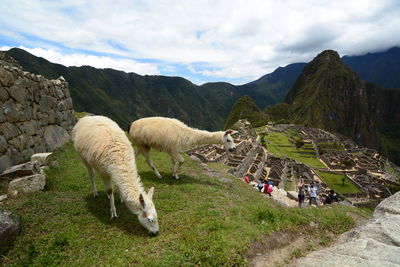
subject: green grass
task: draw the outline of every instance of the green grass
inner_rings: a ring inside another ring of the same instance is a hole
[[[309,145],[304,148],[296,149],[293,144],[288,138],[288,137],[281,133],[275,132],[271,132],[263,138],[271,143],[266,145],[269,152],[277,156],[285,155],[285,156],[296,160],[311,167],[316,168],[326,168],[326,166],[317,159],[313,151],[311,151]],[[299,152],[313,152],[313,154],[302,154]],[[282,145],[286,146],[288,147],[282,147]]]
[[[69,143],[52,154],[58,165],[47,170],[47,182],[45,191],[27,195],[3,202],[4,207],[22,216],[23,230],[12,248],[0,260],[1,266],[192,266],[246,266],[247,262],[242,256],[247,247],[252,243],[277,230],[294,230],[303,228],[312,221],[318,224],[318,231],[328,231],[338,235],[355,225],[346,213],[357,209],[336,205],[328,209],[286,209],[278,206],[270,199],[265,198],[239,179],[216,171],[217,178],[204,175],[204,167],[198,162],[185,157],[186,161],[181,170],[180,181],[173,180],[170,174],[170,159],[165,153],[153,152],[153,161],[165,179],[160,180],[150,171],[142,156],[136,160],[145,189],[155,186],[154,201],[159,217],[160,235],[154,238],[148,237],[147,231],[139,225],[136,216],[130,213],[124,205],[120,203],[118,193],[116,197],[117,219],[110,220],[109,203],[100,180],[96,178],[100,196],[93,199],[86,169]],[[224,175],[225,179],[218,179],[218,175]]]
[[[344,185],[343,187],[342,178],[345,177],[343,174],[334,174],[326,172],[320,171],[315,171],[329,187],[334,190],[340,194],[351,193],[361,193],[360,189],[358,189],[346,176]]]

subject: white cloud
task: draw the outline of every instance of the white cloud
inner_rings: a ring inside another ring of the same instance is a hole
[[[100,56],[88,55],[76,53],[70,54],[63,54],[50,49],[34,48],[29,48],[22,46],[18,47],[23,49],[36,56],[45,58],[51,62],[61,64],[67,66],[78,66],[89,65],[98,68],[111,68],[128,72],[134,72],[140,74],[150,74],[154,75],[160,73],[158,69],[157,65],[153,64],[143,63],[128,59],[110,58],[112,57]],[[0,50],[6,50],[10,49],[10,47],[1,47]]]
[[[278,67],[290,63],[309,60],[324,49],[335,49],[342,55],[378,51],[400,44],[400,36],[398,32],[400,25],[400,2],[396,0],[313,0],[305,1],[287,0],[283,1],[263,0],[204,0],[190,1],[154,0],[80,1],[76,0],[62,1],[2,0],[0,4],[2,11],[0,22],[4,31],[13,32],[19,36],[22,45],[60,52],[64,48],[113,54],[130,58],[156,59],[167,64],[176,64],[209,66],[209,69],[198,68],[193,72],[214,77],[250,79],[258,77]],[[130,63],[119,59],[101,59],[81,54],[75,58],[63,59],[69,62],[82,62],[82,64],[99,64],[107,62],[120,68],[130,68]],[[137,62],[132,64],[146,71],[148,66],[154,74],[154,65],[144,66]],[[56,43],[60,43],[63,47],[57,47]]]

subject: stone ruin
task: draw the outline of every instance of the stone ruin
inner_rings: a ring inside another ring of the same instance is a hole
[[[52,151],[57,147],[62,145],[70,139],[70,132],[76,121],[74,113],[72,101],[68,87],[68,83],[61,77],[55,80],[47,80],[42,76],[23,71],[16,61],[0,51],[0,101],[1,105],[0,114],[0,172],[12,165],[20,163],[29,159],[31,155],[35,153]]]
[[[354,194],[343,194],[342,197],[357,205],[386,198],[391,194],[386,185],[398,185],[397,178],[385,172],[385,161],[375,150],[359,147],[353,142],[346,139],[342,136],[336,136],[323,130],[287,124],[268,126],[268,131],[283,132],[294,130],[298,133],[305,143],[312,143],[318,159],[328,168],[319,170],[336,174],[344,174],[362,192]],[[259,144],[249,123],[245,121],[239,121],[235,126],[238,133],[233,136],[236,147],[234,153],[227,153],[223,147],[218,145],[211,145],[203,146],[192,149],[187,153],[197,157],[203,162],[219,162],[231,167],[228,172],[241,179],[246,175],[250,178],[251,183],[254,187],[259,179],[273,182],[280,190],[284,189],[286,183],[290,183],[294,190],[289,192],[292,199],[296,199],[297,182],[303,181],[307,189],[313,181],[318,189],[320,198],[324,200],[330,189],[313,169],[292,159],[283,157],[276,157],[268,152],[264,147]],[[318,155],[318,147],[320,143],[333,144],[332,149],[327,149],[322,155]],[[295,140],[293,136],[287,135],[294,144]],[[347,167],[342,163],[347,161]]]

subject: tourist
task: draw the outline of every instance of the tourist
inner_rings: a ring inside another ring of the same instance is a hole
[[[250,181],[250,180],[248,175],[246,175],[244,176],[244,180],[248,185]]]
[[[305,196],[305,192],[304,183],[305,182],[301,181],[298,186],[298,205],[300,208],[303,202],[304,204]]]
[[[325,205],[327,204],[331,204],[335,202],[338,202],[339,200],[337,195],[334,190],[330,190],[329,193],[325,199],[324,203]]]
[[[272,194],[271,194],[273,190],[273,186],[269,183],[265,183],[264,186],[264,193],[270,195],[268,196],[272,196]]]
[[[311,208],[311,206],[313,200],[318,208],[319,204],[318,206],[317,195],[317,189],[314,184],[314,182],[311,182],[311,184],[309,188],[309,203]]]
[[[260,192],[261,192],[264,187],[265,180],[262,178],[260,178],[257,186]]]

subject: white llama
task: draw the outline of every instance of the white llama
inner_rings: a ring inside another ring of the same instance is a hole
[[[111,218],[117,217],[116,209],[114,203],[113,186],[113,182],[117,185],[122,199],[125,203],[130,211],[138,216],[139,221],[149,232],[151,236],[157,236],[159,229],[156,210],[152,200],[154,191],[154,186],[146,193],[141,183],[139,175],[137,173],[133,148],[126,135],[115,122],[106,117],[100,116],[88,116],[80,119],[74,127],[72,133],[75,148],[82,159],[88,170],[89,176],[93,191],[94,197],[98,196],[94,178],[93,168],[99,173],[103,181],[110,203]]]
[[[172,175],[175,179],[179,179],[177,172],[178,168],[185,161],[179,153],[187,150],[197,145],[210,144],[222,144],[231,151],[235,146],[231,135],[233,130],[212,132],[190,128],[182,122],[176,119],[160,117],[149,117],[140,119],[133,122],[130,127],[129,134],[134,145],[136,146],[135,151],[135,156],[141,153],[145,156],[147,163],[159,178],[162,178],[161,174],[157,171],[152,162],[150,151],[151,147],[167,153],[171,156],[173,166],[172,171]]]

